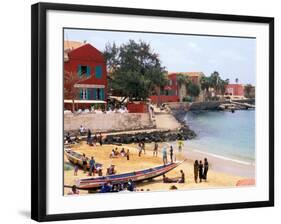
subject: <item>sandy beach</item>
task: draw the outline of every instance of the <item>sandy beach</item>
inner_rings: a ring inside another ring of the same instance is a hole
[[[149,182],[137,183],[137,191],[157,191],[168,190],[173,185],[182,190],[206,188],[213,188],[236,187],[237,181],[254,177],[255,170],[254,166],[243,164],[217,157],[190,149],[185,149],[181,152],[178,152],[177,148],[174,147],[175,157],[178,162],[186,159],[181,165],[166,174],[167,177],[172,178],[180,178],[180,170],[184,170],[186,181],[184,184],[180,183],[163,183],[162,177],[158,177]],[[158,157],[153,157],[153,143],[147,143],[145,148],[147,153],[141,155],[141,157],[138,156],[137,146],[134,144],[118,146],[114,145],[92,146],[87,145],[83,140],[81,143],[73,145],[71,149],[80,153],[85,153],[87,157],[94,156],[96,162],[103,164],[103,171],[112,164],[116,166],[117,173],[129,172],[161,165],[163,164],[162,159],[161,149],[163,145],[169,143],[159,143]],[[195,159],[202,160],[207,156],[209,163],[208,182],[196,183],[194,182],[193,169],[193,164]],[[78,170],[78,176],[74,176],[73,166],[69,162],[65,156],[64,185],[74,185],[76,179],[88,177],[88,173],[84,174],[82,170]],[[124,147],[126,151],[130,149],[130,161],[123,157],[109,159],[109,155],[112,149],[117,147],[119,151]],[[69,188],[65,188],[63,193],[67,194],[70,190]],[[80,194],[87,194],[87,191],[80,191]],[[169,160],[169,152],[168,154],[168,162]],[[174,145],[177,143],[171,143]]]

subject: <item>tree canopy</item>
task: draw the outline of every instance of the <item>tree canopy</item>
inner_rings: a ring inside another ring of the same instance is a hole
[[[132,100],[146,100],[149,95],[158,88],[158,89],[166,84],[165,69],[161,64],[159,57],[159,55],[152,50],[149,44],[142,41],[137,42],[133,40],[128,40],[130,41],[126,43],[118,46],[114,43],[108,43],[105,48],[104,55],[107,63],[107,67],[111,74],[111,77],[109,81],[109,88],[121,95]]]

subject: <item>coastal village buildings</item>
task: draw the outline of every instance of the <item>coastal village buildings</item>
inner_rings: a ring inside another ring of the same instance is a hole
[[[82,43],[73,41],[65,41],[64,46],[64,88],[65,92],[64,101],[64,107],[69,109],[71,108],[72,100],[74,99],[76,103],[76,109],[84,109],[89,107],[95,104],[105,104],[107,97],[107,78],[106,63],[103,54],[97,49],[91,45],[86,43]]]
[[[205,75],[201,72],[175,72],[173,73],[169,73],[167,76],[169,81],[168,85],[165,86],[161,92],[160,96],[155,95],[151,96],[150,97],[152,103],[157,103],[158,99],[161,103],[170,102],[177,102],[182,101],[183,98],[188,95],[185,85],[179,86],[179,84],[177,81],[177,77],[180,73],[181,74],[189,78],[189,80],[195,84],[201,85],[200,84],[200,78]],[[202,96],[201,92],[197,100],[201,100]]]
[[[238,96],[242,96],[240,97],[244,96],[244,85],[240,84],[228,84],[227,86],[226,84],[225,91],[225,95]]]

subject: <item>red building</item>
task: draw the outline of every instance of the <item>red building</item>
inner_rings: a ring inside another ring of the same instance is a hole
[[[96,103],[105,103],[107,98],[107,80],[106,63],[103,54],[93,46],[89,44],[83,44],[79,45],[76,41],[74,47],[71,47],[72,42],[68,41],[65,45],[64,56],[64,73],[65,107],[68,108],[73,98],[78,102],[79,108],[88,108],[92,105]]]
[[[169,84],[165,86],[161,92],[160,96],[155,95],[151,96],[150,97],[152,103],[157,103],[158,101],[158,99],[161,103],[168,102],[176,102],[180,101],[180,88],[177,81],[177,77],[180,73],[181,74],[188,77],[193,83],[200,84],[200,80],[201,78],[204,74],[200,72],[179,72],[177,73],[169,73],[167,76],[169,83]]]
[[[241,84],[228,84],[225,88],[225,95],[241,96],[244,96],[244,86]]]

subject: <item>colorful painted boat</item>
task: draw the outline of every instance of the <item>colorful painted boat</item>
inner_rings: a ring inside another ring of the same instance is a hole
[[[139,182],[152,179],[162,175],[170,171],[180,165],[183,161],[179,162],[176,162],[163,165],[142,170],[131,172],[121,174],[117,174],[99,177],[93,178],[84,178],[77,180],[76,185],[78,189],[89,190],[93,189],[97,189],[104,185],[106,183],[111,183],[112,185],[117,184],[123,184],[128,183],[129,180],[132,180],[134,182]]]
[[[83,167],[83,160],[82,162],[83,155],[76,152],[70,149],[64,149],[64,152],[68,160],[73,164],[77,164],[81,167]],[[88,158],[86,158],[87,164],[87,169],[91,168],[90,167],[89,163],[90,159]],[[102,165],[103,164],[97,163],[96,162],[96,167],[101,167]]]

